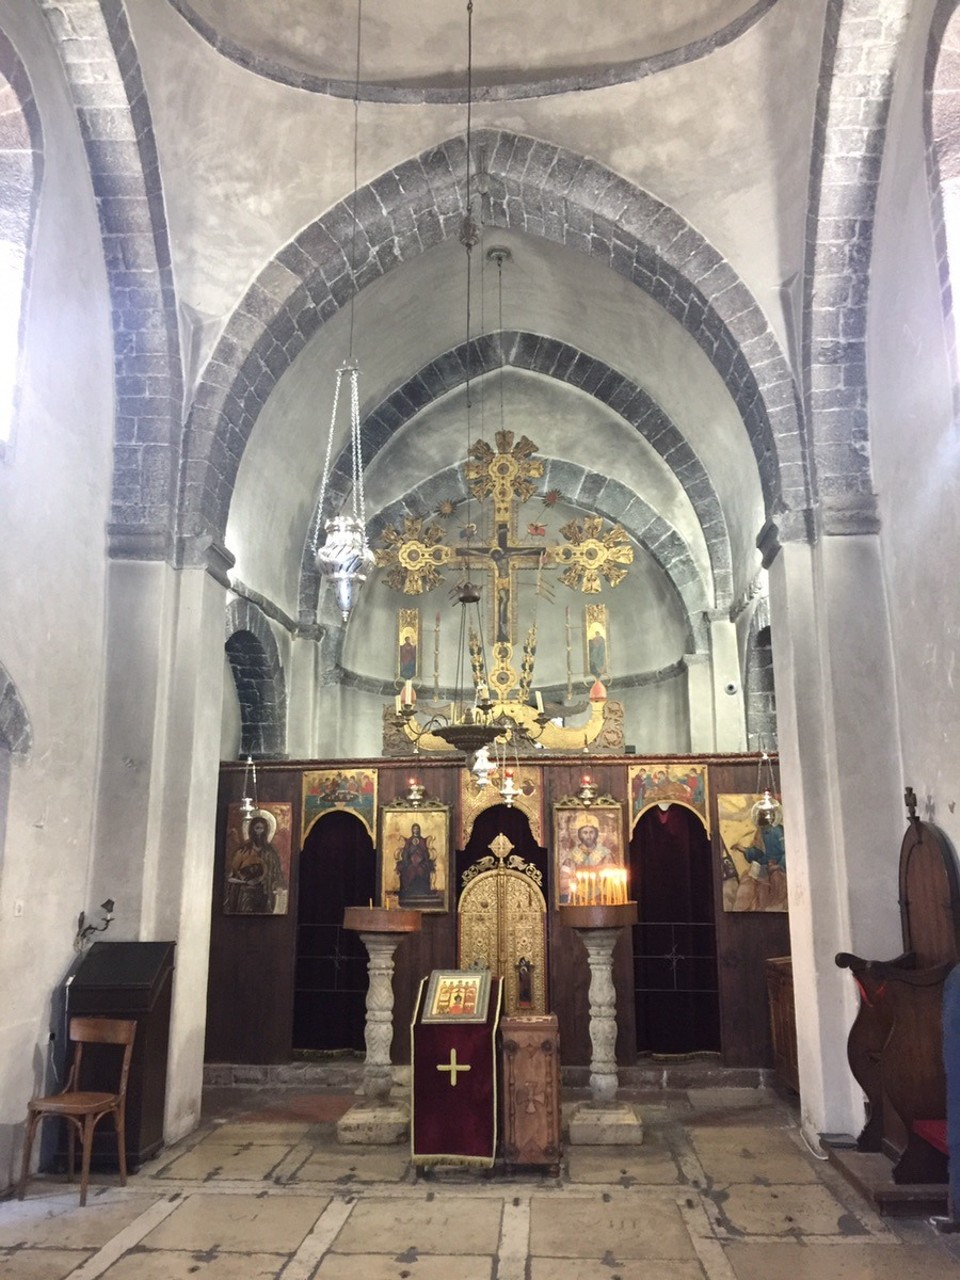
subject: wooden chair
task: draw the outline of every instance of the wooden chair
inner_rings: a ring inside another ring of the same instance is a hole
[[[75,1139],[79,1133],[82,1150],[82,1167],[80,1205],[86,1204],[91,1154],[95,1128],[103,1117],[112,1114],[116,1131],[121,1186],[126,1184],[125,1109],[128,1080],[137,1021],[94,1017],[73,1017],[70,1022],[69,1037],[74,1046],[73,1062],[63,1091],[54,1095],[33,1098],[29,1103],[18,1198],[24,1198],[34,1137],[41,1121],[47,1116],[61,1117],[68,1122],[68,1180],[72,1182],[75,1168]],[[124,1046],[118,1089],[116,1093],[83,1091],[80,1085],[84,1046],[90,1044]]]

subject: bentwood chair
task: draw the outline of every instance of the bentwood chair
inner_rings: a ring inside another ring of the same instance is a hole
[[[105,1116],[112,1114],[116,1131],[121,1186],[126,1184],[125,1107],[130,1064],[137,1023],[133,1020],[90,1017],[73,1017],[70,1022],[69,1037],[74,1046],[73,1062],[64,1088],[59,1094],[33,1098],[29,1103],[18,1198],[23,1200],[34,1138],[41,1121],[47,1116],[62,1117],[68,1124],[68,1180],[72,1182],[75,1169],[75,1139],[79,1133],[82,1150],[82,1169],[79,1205],[86,1205],[91,1153],[95,1128]],[[123,1051],[118,1090],[114,1093],[87,1091],[80,1088],[84,1046],[89,1044],[123,1046]]]

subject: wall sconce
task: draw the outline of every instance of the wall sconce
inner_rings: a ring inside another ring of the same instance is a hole
[[[107,899],[101,904],[100,909],[104,914],[102,921],[98,924],[87,923],[85,912],[81,911],[78,918],[77,933],[74,940],[74,951],[80,952],[95,932],[105,932],[114,918],[115,901],[111,899]]]

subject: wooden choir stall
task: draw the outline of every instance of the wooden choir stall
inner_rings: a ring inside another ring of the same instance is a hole
[[[947,1090],[943,1051],[943,1000],[945,980],[960,959],[960,880],[956,856],[942,830],[917,818],[914,791],[908,787],[905,797],[910,821],[900,849],[899,891],[903,952],[890,960],[871,960],[841,952],[835,962],[851,972],[859,990],[860,1006],[848,1038],[848,1059],[854,1076],[866,1095],[868,1119],[856,1143],[859,1152],[882,1153],[892,1161],[891,1176],[896,1184],[945,1184],[947,1180]]]

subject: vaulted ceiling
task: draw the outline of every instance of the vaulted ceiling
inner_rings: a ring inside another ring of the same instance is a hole
[[[704,610],[728,609],[748,592],[760,565],[754,541],[771,509],[805,504],[792,390],[794,286],[803,263],[803,216],[823,8],[822,0],[682,0],[667,6],[622,1],[594,9],[559,0],[519,10],[504,0],[475,0],[472,180],[483,237],[472,255],[471,354],[466,355],[466,255],[458,238],[464,179],[466,8],[444,0],[364,6],[356,197],[352,191],[357,6],[349,0],[263,4],[220,0],[131,0],[130,11],[156,129],[193,404],[187,439],[199,473],[220,453],[219,477],[201,486],[221,509],[194,513],[195,528],[220,522],[240,579],[292,616],[310,617],[320,469],[335,373],[352,341],[361,368],[368,506],[382,521],[427,507],[463,461],[466,382],[472,378],[472,432],[503,426],[533,438],[572,513],[596,510],[627,524],[647,568],[676,608],[685,647],[695,646]],[[508,249],[501,279],[490,250]],[[359,253],[349,248],[357,216]]]

